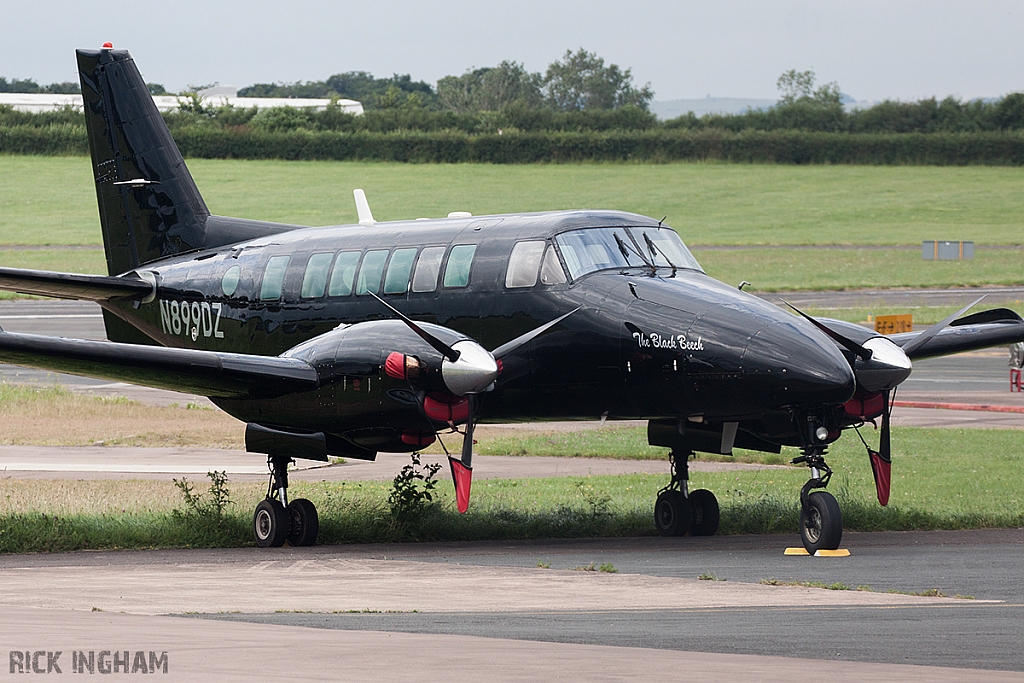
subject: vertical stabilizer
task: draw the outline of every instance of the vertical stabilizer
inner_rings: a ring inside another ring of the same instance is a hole
[[[109,275],[121,274],[151,261],[204,247],[206,223],[209,212],[129,52],[124,49],[77,50],[84,107]]]

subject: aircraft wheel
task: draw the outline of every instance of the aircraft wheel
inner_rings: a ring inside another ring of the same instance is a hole
[[[316,544],[319,525],[318,520],[318,514],[314,504],[306,499],[295,499],[288,504],[287,509],[289,520],[287,539],[291,546],[311,546]]]
[[[832,495],[824,491],[816,491],[808,496],[808,506],[800,511],[800,531],[803,544],[806,550],[813,555],[818,549],[832,550],[838,548],[842,538],[842,515],[839,505]]]
[[[695,536],[711,536],[716,533],[720,519],[720,513],[718,501],[712,492],[701,488],[690,493],[689,498],[691,512],[690,535]]]
[[[254,533],[257,546],[262,548],[282,546],[287,539],[289,527],[289,516],[284,507],[278,500],[265,499],[256,506],[254,517]]]
[[[665,536],[681,536],[686,534],[691,524],[691,514],[690,503],[680,490],[666,490],[659,493],[654,510],[655,525],[660,535]]]

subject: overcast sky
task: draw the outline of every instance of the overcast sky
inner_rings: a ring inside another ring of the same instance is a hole
[[[929,96],[990,97],[1024,89],[1024,2],[1003,0],[858,1],[854,2],[745,0],[709,2],[623,0],[486,2],[418,0],[364,2],[232,0],[123,1],[6,0],[0,30],[0,76],[36,79],[40,83],[77,79],[73,51],[77,47],[98,47],[107,40],[131,50],[145,78],[177,91],[189,84],[223,83],[239,86],[268,81],[321,80],[334,73],[363,69],[381,77],[400,72],[434,84],[439,77],[511,59],[539,72],[569,49],[585,48],[622,67],[631,67],[637,84],[651,83],[657,100],[706,97],[776,98],[775,79],[786,69],[815,70],[820,82],[837,80],[843,91],[859,100],[916,99]]]

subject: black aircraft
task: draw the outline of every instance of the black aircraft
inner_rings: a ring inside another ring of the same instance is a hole
[[[312,545],[319,529],[316,509],[307,499],[287,500],[287,467],[294,458],[325,460],[332,455],[373,460],[377,452],[414,452],[434,442],[438,432],[463,427],[462,457],[449,457],[460,511],[469,503],[473,428],[476,423],[608,418],[648,420],[648,442],[668,448],[673,474],[655,502],[655,525],[663,535],[715,534],[719,505],[711,491],[687,489],[687,460],[696,451],[730,454],[734,447],[778,453],[782,446],[798,447],[811,476],[801,492],[801,536],[808,551],[837,548],[843,531],[840,508],[828,492],[827,449],[845,430],[881,418],[880,446],[869,452],[881,504],[888,499],[890,466],[889,423],[893,391],[911,374],[911,360],[1024,341],[1024,320],[1005,308],[951,318],[923,332],[882,336],[854,324],[793,314],[707,276],[674,231],[661,221],[618,211],[567,211],[376,223],[360,190],[356,192],[359,224],[315,228],[211,215],[128,52],[105,48],[76,52],[109,276],[0,268],[0,288],[24,293],[99,302],[110,342],[0,333],[0,361],[201,394],[246,424],[246,449],[267,455],[271,473],[266,499],[255,508],[254,531],[259,546]]]

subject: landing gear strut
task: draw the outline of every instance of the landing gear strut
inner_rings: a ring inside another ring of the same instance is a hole
[[[258,547],[281,547],[286,540],[293,546],[308,546],[315,545],[319,527],[317,511],[313,503],[306,499],[295,499],[289,503],[287,499],[288,477],[287,468],[293,459],[283,456],[268,456],[268,466],[270,470],[270,479],[266,498],[256,506],[254,517],[254,535]]]
[[[818,550],[833,550],[838,548],[841,541],[843,528],[841,510],[835,498],[826,491],[810,491],[817,488],[825,489],[831,477],[832,471],[824,460],[825,450],[821,448],[804,449],[804,454],[793,459],[793,464],[806,463],[811,471],[811,477],[801,490],[800,534],[805,549],[812,555]]]
[[[682,536],[688,533],[694,536],[710,536],[716,532],[719,522],[719,506],[716,498],[709,490],[700,489],[692,492],[688,491],[688,459],[693,452],[688,452],[680,459],[673,450],[668,454],[671,465],[671,480],[669,485],[659,491],[654,510],[655,526],[661,536]]]

